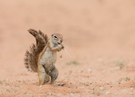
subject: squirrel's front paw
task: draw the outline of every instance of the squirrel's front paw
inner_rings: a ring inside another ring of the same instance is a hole
[[[59,47],[58,51],[60,51],[65,48],[64,47],[61,43],[61,45],[59,45]]]

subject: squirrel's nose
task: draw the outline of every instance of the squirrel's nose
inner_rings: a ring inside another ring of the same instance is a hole
[[[63,42],[60,40],[59,39],[58,44],[61,44]]]
[[[61,44],[59,41],[58,44]]]

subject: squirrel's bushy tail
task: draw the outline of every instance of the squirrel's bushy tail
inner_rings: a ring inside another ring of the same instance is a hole
[[[37,68],[38,68],[37,64],[38,60],[38,57],[40,53],[46,45],[46,44],[48,40],[48,39],[47,35],[43,34],[40,30],[38,31],[37,31],[33,29],[29,29],[28,32],[35,37],[36,41],[36,44],[34,44],[31,46],[29,51],[27,50],[25,54],[25,59],[24,60],[25,66],[28,70],[29,71],[37,72]]]

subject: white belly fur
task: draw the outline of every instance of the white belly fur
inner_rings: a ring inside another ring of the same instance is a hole
[[[48,47],[45,52],[41,57],[40,62],[40,64],[45,65],[54,65],[54,64],[56,61],[56,52],[51,51],[50,47],[49,49]]]

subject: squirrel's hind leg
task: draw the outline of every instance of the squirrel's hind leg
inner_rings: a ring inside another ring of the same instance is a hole
[[[54,69],[50,72],[49,73],[49,74],[51,78],[51,84],[55,83],[54,82],[58,77],[58,70],[55,68],[57,67],[53,68]]]
[[[43,65],[38,65],[38,73],[39,81],[39,85],[43,85],[48,82],[49,82],[50,78],[48,74],[47,74]]]

